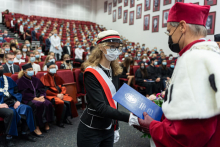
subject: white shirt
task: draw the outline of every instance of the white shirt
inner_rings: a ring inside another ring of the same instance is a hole
[[[69,53],[70,56],[71,54],[70,47],[68,46],[67,45],[67,49]]]
[[[11,27],[14,27],[13,20],[11,20]]]
[[[43,69],[43,71],[47,71],[47,66],[45,65]],[[58,66],[56,64],[56,70],[58,70]]]
[[[22,58],[26,58],[26,53],[23,52],[22,56],[24,57]]]
[[[20,65],[21,62],[25,62],[25,60],[21,59],[17,59],[15,56],[14,60],[15,64],[17,61]]]
[[[19,31],[22,33],[24,33],[23,25],[20,25]]]
[[[40,66],[40,65],[33,63],[32,66],[35,73],[35,76],[39,70],[40,71],[41,71]]]
[[[6,62],[6,64],[8,67],[10,74],[11,72],[10,67],[12,67],[12,70],[14,74],[14,69],[13,64],[11,65]]]
[[[75,59],[82,59],[83,58],[83,54],[84,50],[82,49],[76,48],[75,51]]]
[[[60,40],[59,36],[56,36],[56,38],[53,34],[53,36],[51,36],[50,40],[51,42],[50,51],[55,53],[56,54],[60,54],[60,56],[62,52],[61,43],[60,45]],[[55,48],[57,45],[58,49],[58,50]]]

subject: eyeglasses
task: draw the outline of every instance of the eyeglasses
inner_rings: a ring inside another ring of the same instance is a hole
[[[111,51],[117,51],[115,50],[121,51],[121,47],[119,46],[115,47],[117,46],[111,45],[106,45],[109,46]]]

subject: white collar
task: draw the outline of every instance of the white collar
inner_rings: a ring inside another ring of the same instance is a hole
[[[10,67],[12,66],[13,68],[13,64],[11,65],[6,62],[6,64],[9,68]]]

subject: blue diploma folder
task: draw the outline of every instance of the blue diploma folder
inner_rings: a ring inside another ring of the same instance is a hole
[[[113,99],[130,111],[138,117],[142,119],[144,119],[143,112],[147,112],[149,116],[153,118],[155,120],[160,121],[163,113],[161,107],[160,107],[135,90],[126,84],[123,84],[123,85],[117,92],[114,96]]]

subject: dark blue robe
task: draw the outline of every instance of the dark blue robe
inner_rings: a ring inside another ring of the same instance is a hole
[[[29,128],[31,132],[35,130],[35,126],[33,117],[33,113],[31,107],[23,104],[20,104],[17,109],[14,109],[14,103],[13,103],[9,105],[9,109],[12,109],[14,113],[13,114],[13,120],[10,125],[11,126],[8,132],[6,132],[7,134],[15,136],[18,136],[17,125],[17,124],[20,120],[21,119],[20,115],[22,115],[26,116],[26,121]],[[22,95],[16,91],[17,87],[16,83],[11,79],[12,78],[7,77],[8,83],[9,84],[8,91],[11,96],[11,98],[16,100],[17,101],[21,102],[22,98]],[[3,92],[0,92],[0,104],[5,103],[4,100],[4,96],[5,96]],[[4,78],[2,77],[0,77],[0,88],[4,88]]]

